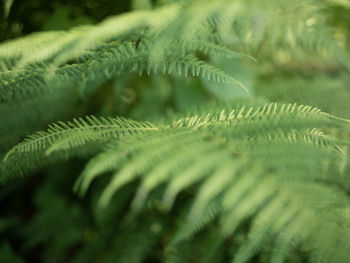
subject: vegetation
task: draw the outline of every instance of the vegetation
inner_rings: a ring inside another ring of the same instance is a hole
[[[0,59],[0,164],[0,262],[168,262],[229,262],[348,263],[350,258],[350,105],[350,4],[344,0],[216,0],[50,1],[20,1],[2,0]]]

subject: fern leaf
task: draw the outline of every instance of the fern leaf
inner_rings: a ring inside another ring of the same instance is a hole
[[[220,222],[220,233],[215,244],[220,244],[238,230],[243,222],[251,221],[251,228],[246,241],[237,251],[233,262],[246,262],[265,247],[266,242],[271,243],[277,237],[278,243],[273,251],[272,260],[276,262],[282,262],[292,249],[310,242],[309,251],[315,255],[329,259],[331,255],[327,253],[328,248],[335,249],[334,244],[350,239],[335,234],[326,247],[317,241],[324,235],[323,229],[328,229],[333,233],[339,233],[346,218],[341,211],[349,205],[349,198],[341,187],[346,184],[340,167],[345,151],[334,151],[336,145],[341,150],[347,143],[346,139],[329,136],[328,131],[332,129],[348,129],[348,121],[325,113],[316,108],[293,104],[278,104],[273,103],[259,106],[228,108],[186,117],[170,123],[162,122],[158,126],[145,122],[138,122],[121,118],[99,118],[91,117],[75,119],[73,122],[53,124],[46,132],[39,132],[31,136],[8,153],[5,159],[5,164],[11,160],[18,161],[19,156],[30,153],[39,158],[49,158],[61,152],[67,153],[97,143],[107,146],[111,139],[117,139],[118,144],[113,143],[90,161],[78,180],[75,189],[84,195],[93,179],[107,172],[112,173],[111,179],[105,188],[98,203],[105,208],[115,193],[127,184],[137,180],[139,185],[131,204],[131,211],[140,211],[146,201],[155,199],[153,193],[160,191],[163,195],[160,208],[167,209],[173,208],[178,195],[186,190],[196,198],[188,214],[186,227],[179,229],[171,244],[177,244],[193,236],[216,219]],[[327,208],[336,203],[341,208],[337,211]],[[332,215],[336,215],[338,222],[328,223]],[[336,183],[338,187],[329,187],[329,182]],[[339,247],[339,253],[345,255],[345,251]],[[307,231],[303,228],[311,223]],[[199,188],[199,192],[190,190]]]

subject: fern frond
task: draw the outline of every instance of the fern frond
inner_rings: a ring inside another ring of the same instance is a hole
[[[151,124],[146,122],[137,122],[121,118],[98,118],[92,116],[84,118],[79,118],[67,123],[61,122],[49,126],[48,132],[39,132],[30,136],[29,138],[10,151],[3,161],[7,160],[8,156],[15,152],[20,152],[41,151],[45,150],[47,155],[54,151],[71,148],[83,145],[90,141],[102,140],[102,138],[116,138],[122,136],[130,135],[134,133],[143,132],[151,130],[159,130]]]
[[[2,168],[6,170],[9,167],[14,163],[22,162],[24,166],[17,166],[20,174],[35,165],[45,156],[49,156],[52,160],[67,158],[67,153],[63,151],[70,149],[73,156],[81,151],[81,147],[88,144],[98,144],[102,146],[113,139],[139,133],[144,133],[150,131],[157,131],[158,128],[147,122],[138,122],[122,118],[98,118],[91,116],[84,118],[79,118],[67,123],[61,122],[57,124],[52,124],[46,132],[38,132],[30,136],[20,144],[10,150],[4,159]],[[17,160],[18,154],[23,154],[30,159],[23,158]],[[39,153],[39,155],[32,155],[33,151]],[[15,175],[18,172],[12,171]],[[57,152],[59,154],[52,154]]]
[[[275,25],[276,15],[268,16],[277,7],[268,0],[264,8],[259,4],[248,5],[240,2],[226,2],[224,10],[220,1],[213,3],[206,1],[208,5],[202,10],[203,14],[199,15],[194,3],[188,4],[176,3],[154,10],[143,10],[125,14],[105,20],[100,25],[79,27],[66,32],[53,32],[41,33],[3,44],[0,48],[0,56],[6,60],[13,58],[17,60],[16,65],[2,75],[0,86],[0,93],[4,100],[12,95],[11,89],[29,90],[50,85],[47,78],[46,73],[58,70],[57,75],[61,77],[66,74],[71,77],[80,79],[84,77],[108,79],[115,73],[137,71],[140,75],[143,71],[156,72],[160,69],[163,73],[175,71],[179,74],[187,76],[189,68],[193,75],[205,77],[220,82],[230,84],[244,88],[240,82],[207,64],[190,56],[196,50],[212,53],[216,55],[220,54],[230,57],[253,57],[226,48],[220,44],[215,44],[206,38],[200,38],[201,33],[195,34],[186,34],[186,31],[192,31],[211,17],[216,21],[224,21],[227,16],[232,18],[227,20],[237,22],[243,13],[247,22],[256,19],[254,11],[262,9],[261,20],[256,24],[262,23],[262,35],[259,44],[263,39],[266,29],[270,24]],[[287,38],[282,30],[272,30],[276,35],[271,33],[269,42],[279,42],[278,38],[287,39],[287,46],[291,42],[296,43],[302,27],[303,42],[305,38],[304,35],[311,35],[310,40],[318,31],[316,26],[311,29],[304,22],[299,20],[295,21],[287,15],[285,25],[293,41]],[[147,36],[140,43],[151,40],[147,53],[143,53],[141,57],[130,53],[141,53],[121,48],[115,52],[111,50],[104,55],[100,51],[114,41],[121,41],[130,34]],[[304,3],[306,7],[303,16],[308,17],[314,13],[318,14],[318,7],[314,2]],[[248,38],[255,33],[260,34],[259,29],[249,24],[246,34]],[[91,60],[84,63],[67,63],[73,60],[78,60],[89,55]],[[301,2],[297,1],[292,6],[289,2],[288,7],[300,11]],[[339,50],[334,41],[329,39],[329,50]],[[35,64],[44,62],[43,68],[30,67]],[[171,41],[180,31],[185,37],[176,37],[177,41]],[[216,28],[220,34],[225,34],[225,30],[221,32],[222,27],[218,26]],[[153,53],[157,53],[158,60],[152,59]],[[206,29],[204,34],[210,35],[211,29]],[[278,7],[285,13],[284,4]],[[175,52],[174,56],[169,56],[169,51]],[[332,33],[326,32],[326,40]],[[63,81],[59,78],[51,82],[58,82]],[[174,20],[182,22],[175,25]],[[315,44],[323,42],[315,40]],[[183,7],[183,13],[178,11]],[[345,56],[338,55],[339,59]],[[61,82],[62,86],[68,84]]]
[[[340,233],[341,225],[340,221],[347,220],[342,213],[334,210],[327,210],[332,203],[343,209],[349,205],[349,199],[341,187],[346,185],[340,165],[343,159],[339,157],[346,153],[332,150],[337,146],[340,150],[347,140],[333,138],[327,134],[327,130],[349,127],[347,121],[322,112],[318,109],[303,105],[270,103],[263,106],[242,107],[237,109],[228,108],[183,118],[172,123],[155,125],[145,122],[137,122],[120,118],[98,119],[94,117],[76,119],[72,122],[53,124],[48,131],[36,133],[11,150],[5,158],[5,164],[12,159],[18,161],[19,157],[27,153],[42,158],[50,158],[61,152],[68,153],[95,143],[105,145],[113,140],[113,144],[90,161],[76,183],[75,190],[84,194],[93,180],[102,174],[112,172],[112,177],[101,195],[99,203],[104,207],[109,203],[115,192],[133,181],[139,181],[139,186],[131,203],[131,211],[139,211],[155,190],[162,190],[163,195],[161,208],[167,210],[173,207],[178,195],[183,192],[199,186],[193,206],[188,213],[186,227],[179,230],[171,244],[176,244],[191,237],[216,218],[221,222],[221,237],[217,240],[223,240],[236,232],[242,222],[252,219],[252,227],[246,243],[241,246],[235,256],[235,262],[246,262],[262,248],[266,242],[272,242],[275,237],[280,241],[271,258],[276,262],[282,262],[290,249],[311,242],[308,251],[319,251],[327,259],[327,248],[333,250],[336,242],[345,242],[349,237],[342,237],[334,234],[327,247],[319,246],[317,240],[325,234],[317,229],[329,228],[332,233]],[[335,212],[338,222],[330,224],[328,220]],[[336,183],[336,187],[327,186],[328,182]],[[311,224],[308,231],[303,230],[305,225]],[[343,249],[339,249],[339,253],[346,253]]]
[[[68,64],[57,68],[44,63],[34,64],[18,69],[1,72],[2,79],[0,82],[0,99],[5,101],[15,97],[22,98],[28,96],[28,94],[40,94],[46,89],[59,89],[65,85],[72,85],[73,82],[77,85],[83,85],[88,82],[92,84],[91,82],[98,84],[116,74],[124,72],[138,72],[141,76],[144,71],[147,75],[160,73],[167,74],[175,73],[178,75],[186,77],[190,74],[195,77],[203,77],[215,82],[230,84],[243,89],[247,92],[246,88],[238,81],[234,78],[226,74],[222,71],[198,59],[191,55],[171,55],[164,57],[162,61],[149,61],[149,42],[143,41],[136,50],[133,42],[126,42],[116,45],[112,45],[107,48],[93,52],[88,52],[80,59],[79,63]]]

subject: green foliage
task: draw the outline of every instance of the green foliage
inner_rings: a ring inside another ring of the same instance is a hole
[[[94,18],[84,15],[73,20],[69,16],[69,7],[63,7],[48,20],[43,28],[59,30],[37,32],[0,44],[0,154],[3,158],[0,168],[0,200],[4,213],[0,219],[0,260],[15,262],[235,262],[277,262],[347,263],[350,257],[350,185],[349,146],[350,140],[349,31],[346,23],[350,9],[344,1],[322,0],[192,1],[130,1],[130,12],[121,13],[124,7],[100,23],[92,24]]]

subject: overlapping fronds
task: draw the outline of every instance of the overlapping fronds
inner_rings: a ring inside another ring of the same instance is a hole
[[[200,75],[215,81],[232,84],[242,88],[244,86],[231,76],[226,75],[206,62],[198,60],[193,53],[197,51],[230,57],[251,57],[241,50],[261,49],[266,56],[278,58],[288,56],[287,50],[291,50],[296,57],[295,49],[308,52],[312,49],[318,51],[320,57],[324,57],[324,53],[330,54],[348,67],[346,53],[342,51],[330,31],[322,29],[326,18],[319,10],[325,5],[311,1],[284,1],[278,4],[273,1],[266,1],[262,4],[251,1],[223,1],[208,1],[200,4],[201,8],[198,10],[197,1],[168,4],[154,10],[141,10],[110,18],[95,26],[82,26],[68,31],[46,32],[38,33],[0,45],[0,66],[1,70],[0,99],[7,100],[19,93],[25,96],[38,88],[58,87],[79,82],[82,78],[94,79],[97,85],[115,74],[123,72],[129,73],[134,71],[152,73],[160,72],[171,73],[175,67],[177,73],[187,77],[188,70],[194,75]],[[233,35],[233,41],[224,40],[223,36]],[[87,86],[86,82],[79,85]],[[266,52],[267,47],[272,52]],[[300,57],[304,57],[303,52]]]
[[[239,0],[141,1],[135,0],[129,6],[138,6],[137,10],[110,17],[95,25],[80,26],[64,31],[39,32],[0,44],[0,158],[0,184],[44,168],[50,175],[35,194],[35,214],[20,232],[25,244],[20,251],[44,245],[45,255],[37,257],[44,260],[54,257],[49,247],[57,246],[60,253],[55,261],[90,262],[188,262],[273,262],[349,263],[350,254],[350,166],[349,159],[350,127],[348,102],[350,98],[349,80],[350,60],[348,49],[350,36],[345,18],[339,22],[341,26],[334,28],[330,8],[347,8],[350,15],[349,3],[339,0]],[[77,168],[81,171],[72,190],[87,202],[78,208],[78,199],[60,196],[57,189],[71,181]],[[214,103],[191,109],[194,104],[216,99],[211,93],[207,79],[216,84],[210,88],[232,87],[232,92],[220,92],[229,103]],[[0,258],[16,258],[11,246],[18,243],[16,238],[0,244]],[[12,1],[5,1],[4,15],[8,15]],[[51,232],[37,230],[49,226],[55,226],[59,227]],[[235,93],[235,87],[245,91],[245,99]],[[64,228],[74,228],[72,236],[67,237]],[[74,160],[66,166],[60,164],[67,160]],[[11,189],[0,194],[0,201]],[[188,108],[184,113],[177,113],[180,108]],[[5,225],[0,219],[0,234]],[[44,243],[57,238],[51,246]],[[93,117],[99,115],[124,117]],[[221,63],[218,57],[230,61]]]
[[[25,155],[40,157],[41,161],[60,158],[55,153],[63,152],[68,155],[96,143],[105,145],[105,149],[90,160],[76,183],[75,190],[84,195],[93,180],[107,173],[113,174],[100,197],[100,206],[106,207],[115,193],[136,180],[139,186],[131,203],[130,211],[134,213],[144,209],[146,200],[159,200],[158,209],[167,211],[173,207],[178,195],[186,190],[195,197],[186,217],[186,224],[180,225],[168,247],[176,247],[216,220],[220,223],[217,245],[222,243],[240,230],[243,222],[250,222],[250,230],[246,239],[234,254],[234,262],[246,262],[258,252],[266,248],[266,243],[275,247],[271,253],[271,262],[283,262],[292,249],[304,249],[308,251],[313,262],[330,262],[336,258],[338,262],[346,262],[349,256],[350,229],[343,223],[348,220],[346,212],[350,204],[346,192],[349,185],[343,163],[349,159],[344,150],[348,143],[344,138],[336,138],[329,131],[336,129],[349,130],[349,123],[312,107],[300,105],[272,103],[258,106],[224,109],[192,116],[187,116],[163,125],[155,125],[118,118],[100,119],[89,117],[71,122],[54,124],[45,132],[39,132],[29,137],[10,151],[4,159],[3,173],[16,162],[16,166],[26,171]],[[157,191],[163,194],[154,196]]]
[[[0,91],[0,99],[4,101],[15,98],[22,98],[28,96],[28,94],[39,94],[45,89],[49,89],[56,90],[68,85],[72,86],[74,85],[87,86],[88,81],[90,90],[93,82],[97,86],[104,80],[109,79],[114,75],[125,72],[128,73],[136,72],[141,75],[145,71],[148,75],[160,73],[165,74],[177,73],[175,74],[186,77],[189,75],[203,77],[216,82],[228,84],[244,89],[246,88],[233,77],[227,74],[199,59],[187,52],[185,53],[180,49],[176,51],[170,50],[168,55],[163,57],[161,61],[149,61],[148,57],[152,45],[152,41],[144,40],[136,47],[134,42],[130,41],[107,45],[100,50],[88,52],[75,63],[66,65],[56,68],[49,64],[41,63],[32,64],[20,69],[12,68],[14,69],[1,72]],[[224,48],[217,45],[208,43],[207,45],[199,45],[193,49],[209,49],[215,52],[220,52],[229,56],[244,56],[244,54],[237,53]]]

